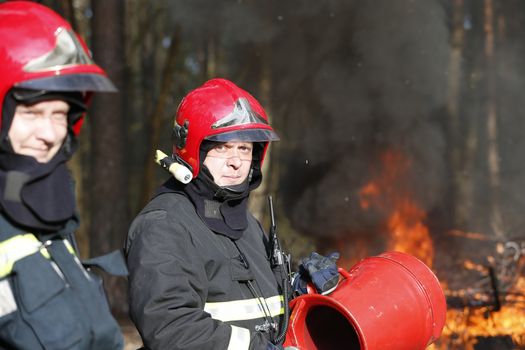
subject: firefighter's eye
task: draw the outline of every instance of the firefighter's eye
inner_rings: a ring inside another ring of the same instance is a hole
[[[223,153],[227,151],[227,148],[225,144],[220,144],[216,146],[212,149],[215,151],[221,153]]]
[[[244,145],[239,147],[239,151],[244,154],[248,154],[252,152],[252,148],[248,146]]]

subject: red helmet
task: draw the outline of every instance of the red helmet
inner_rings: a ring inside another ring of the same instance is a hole
[[[178,107],[173,130],[174,140],[173,152],[176,157],[190,166],[194,178],[198,175],[200,168],[200,147],[203,140],[222,142],[235,141],[261,142],[265,144],[260,160],[262,165],[269,141],[280,139],[268,123],[268,118],[264,110],[257,100],[247,92],[230,81],[216,78],[209,81],[187,94]]]
[[[7,92],[14,87],[42,91],[73,91],[84,92],[84,102],[89,103],[90,92],[97,91],[117,91],[102,69],[94,63],[84,41],[76,34],[65,20],[49,8],[30,1],[10,1],[0,4],[0,109],[3,104]],[[78,135],[82,117],[73,126],[74,133]]]

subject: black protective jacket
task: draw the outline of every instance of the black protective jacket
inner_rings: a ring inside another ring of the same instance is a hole
[[[248,218],[248,227],[237,240],[212,232],[200,218],[192,202],[183,193],[170,192],[157,195],[142,211],[131,226],[125,248],[130,276],[129,280],[131,317],[139,331],[146,347],[150,349],[179,349],[218,350],[235,349],[266,350],[271,337],[271,324],[278,324],[283,312],[283,300],[277,280],[270,266],[267,251],[267,238],[258,221],[246,211]]]
[[[33,234],[9,221],[0,213],[0,256],[4,260],[0,260],[0,349],[36,350],[40,349],[69,350],[117,350],[123,348],[124,342],[119,326],[109,310],[99,277],[85,269],[76,255],[72,233],[68,228],[77,224],[67,225],[64,230],[43,235]]]

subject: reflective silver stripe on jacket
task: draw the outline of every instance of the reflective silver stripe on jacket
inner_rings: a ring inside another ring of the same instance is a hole
[[[35,253],[41,251],[44,256],[48,258],[49,254],[42,244],[33,234],[27,233],[28,234],[23,234],[12,237],[4,241],[0,242],[0,278],[4,277],[11,273],[14,263],[19,260],[27,256]]]
[[[0,279],[10,274],[16,261],[39,251],[45,258],[49,259],[50,257],[49,253],[45,247],[47,246],[47,242],[43,243],[37,239],[32,233],[27,233],[14,236],[4,241],[0,242]],[[71,254],[75,254],[74,250],[70,243],[65,239],[62,240]]]
[[[245,328],[234,326],[232,324],[231,329],[232,327],[229,344],[227,350],[248,350],[250,342],[250,331]]]
[[[261,318],[265,317],[265,315],[269,315],[273,317],[284,314],[283,295],[277,295],[266,299],[262,298],[245,299],[241,300],[224,302],[209,302],[205,304],[204,311],[208,312],[213,319],[220,320],[224,322],[247,320]]]

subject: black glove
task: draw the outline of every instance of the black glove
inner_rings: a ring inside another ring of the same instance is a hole
[[[292,282],[293,292],[298,295],[307,294],[307,283],[310,282],[314,285],[318,293],[325,295],[330,293],[337,287],[339,279],[338,267],[337,267],[336,262],[339,257],[339,253],[335,252],[326,257],[314,252],[312,252],[309,258],[304,258],[299,267],[299,271],[294,278]]]

